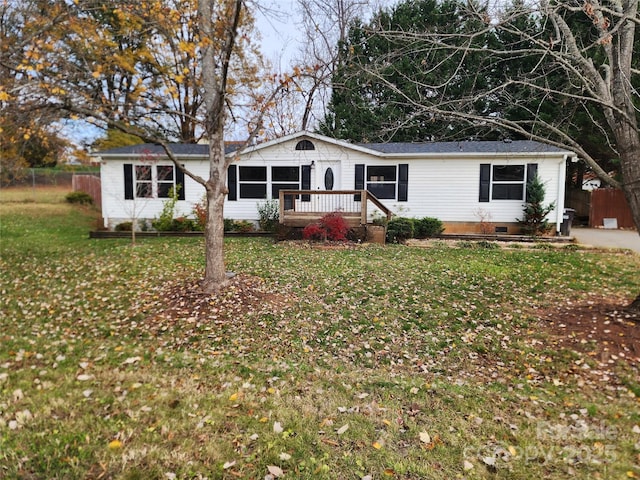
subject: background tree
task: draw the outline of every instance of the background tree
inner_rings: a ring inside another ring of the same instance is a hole
[[[20,3],[7,1],[0,3],[0,183],[4,184],[24,176],[26,167],[38,167],[56,164],[70,148],[70,143],[59,135],[55,123],[60,117],[58,112],[33,101],[32,93],[34,86],[29,77],[15,67],[26,62],[29,50],[28,46],[42,28],[47,28],[53,19],[44,19],[39,23],[26,28],[26,20],[31,14],[39,12],[38,2],[26,0]]]
[[[144,143],[142,139],[134,135],[125,133],[120,130],[112,128],[108,128],[105,132],[105,134],[94,141],[91,146],[92,150],[97,151],[109,150],[109,149],[126,146],[136,145]]]
[[[458,4],[457,17],[471,23],[474,28],[449,31],[433,28],[384,28],[366,28],[362,34],[371,42],[370,37],[376,37],[376,41],[393,40],[403,45],[419,45],[421,54],[426,57],[454,59],[458,68],[443,68],[428,61],[424,67],[440,74],[429,77],[421,70],[408,71],[400,68],[409,50],[394,48],[376,55],[368,55],[366,62],[358,61],[358,48],[353,47],[352,64],[359,68],[358,75],[369,85],[374,78],[379,84],[375,87],[395,94],[394,102],[411,111],[413,117],[447,121],[449,125],[499,129],[512,135],[541,141],[576,151],[603,180],[624,190],[636,225],[640,229],[640,135],[638,130],[640,73],[634,47],[638,45],[638,2],[634,0],[589,0],[585,2],[543,0],[536,3],[524,2],[516,3],[501,11],[479,8],[473,4]],[[597,141],[615,156],[620,165],[621,181],[611,178],[594,157],[596,149],[587,147]],[[466,68],[462,59],[480,56],[474,68]],[[500,78],[495,83],[486,78]],[[412,85],[414,89],[404,88],[404,84]],[[640,307],[640,296],[634,304]],[[462,83],[470,88],[457,88]]]
[[[470,88],[484,88],[491,77],[471,77],[466,69],[491,71],[484,55],[464,50],[458,52],[434,49],[414,32],[429,32],[447,38],[457,38],[458,45],[470,47],[486,45],[492,41],[492,31],[476,36],[464,36],[464,32],[472,32],[484,25],[477,18],[463,15],[466,4],[453,0],[439,2],[435,0],[420,0],[400,3],[388,11],[380,11],[369,23],[357,22],[350,27],[348,38],[340,44],[338,67],[332,78],[332,96],[328,114],[320,126],[320,131],[326,134],[355,141],[421,141],[450,136],[452,132],[450,122],[439,118],[407,102],[405,97],[412,97],[415,103],[447,103],[450,99],[469,94]],[[479,13],[486,15],[486,8],[475,6]],[[440,79],[449,79],[446,85],[440,85]],[[467,137],[475,134],[466,132]]]
[[[607,177],[607,173],[619,171],[619,161],[603,110],[598,105],[570,100],[581,93],[581,85],[567,81],[566,72],[553,56],[545,55],[536,42],[548,42],[556,34],[552,23],[537,10],[528,7],[520,0],[516,0],[501,12],[478,5],[445,1],[420,1],[402,2],[389,12],[382,12],[370,22],[353,25],[341,50],[344,67],[333,75],[333,94],[328,114],[320,128],[325,133],[357,141],[394,139],[407,141],[527,138],[538,129],[545,138],[549,130],[556,129],[579,145],[590,161],[589,167],[611,184],[616,185],[614,178]],[[593,35],[593,22],[581,9],[562,14],[571,32],[586,46]],[[581,189],[584,162],[570,165],[578,184]],[[470,122],[458,116],[453,119],[447,112],[458,110],[462,104]],[[544,93],[544,102],[540,91],[564,91],[564,99]],[[506,121],[517,122],[524,131],[504,127]],[[526,79],[525,83],[536,85],[535,92],[512,79]],[[591,53],[601,62],[605,55],[603,51]],[[501,23],[497,25],[489,13],[499,15]],[[541,122],[552,125],[552,129],[540,128]],[[635,38],[636,50],[640,48],[640,38]]]
[[[338,54],[338,45],[346,40],[350,24],[360,18],[368,18],[377,8],[379,3],[363,0],[296,0],[296,5],[300,21],[299,50],[292,61],[298,66],[295,77],[290,85],[288,95],[275,104],[264,123],[271,137],[278,137],[302,130],[314,130],[325,115],[331,92],[331,79],[343,57]]]

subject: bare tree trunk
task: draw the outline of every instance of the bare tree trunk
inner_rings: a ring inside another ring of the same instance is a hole
[[[227,194],[226,179],[228,164],[225,155],[224,127],[225,123],[225,100],[230,61],[235,43],[243,5],[243,0],[228,0],[225,4],[229,18],[224,26],[222,38],[223,45],[220,57],[215,57],[212,42],[205,43],[201,53],[201,59],[203,75],[203,97],[206,110],[204,125],[207,139],[209,143],[209,178],[205,184],[207,195],[207,224],[205,228],[205,254],[206,258],[205,271],[202,287],[205,292],[215,292],[225,287],[228,283],[224,261],[224,217],[223,208],[225,196]],[[215,0],[203,0],[198,3],[199,27],[204,38],[209,39],[220,37],[213,20]]]
[[[631,210],[634,222],[640,235],[640,137],[637,130],[626,124],[617,129],[617,137],[621,162],[620,162],[623,180],[623,190]]]
[[[628,131],[629,138],[620,149],[621,163],[623,178],[623,189],[626,198],[631,210],[633,219],[640,236],[640,159],[636,158],[640,155],[640,138],[633,131]],[[628,308],[636,312],[640,313],[640,293],[634,301],[630,304]]]
[[[209,132],[209,139],[210,143],[209,156],[210,175],[206,183],[207,207],[207,221],[204,232],[205,240],[205,274],[202,283],[202,287],[205,292],[215,292],[225,287],[228,283],[224,259],[224,203],[227,192],[226,179],[228,165],[225,156],[223,129],[219,128]]]
[[[633,311],[638,312],[640,313],[640,294],[639,294],[634,301],[630,304],[628,308]]]
[[[224,219],[223,207],[225,198],[225,194],[219,189],[207,188],[207,203],[208,207],[207,216],[207,220],[204,233],[206,258],[205,259],[205,274],[201,284],[203,291],[211,293],[217,291],[225,287],[228,282],[224,259]]]

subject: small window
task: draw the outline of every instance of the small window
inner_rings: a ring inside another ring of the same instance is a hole
[[[272,182],[299,182],[299,167],[272,167]]]
[[[492,176],[492,194],[491,198],[494,200],[524,200],[525,184],[525,165],[494,165]]]
[[[157,175],[158,197],[161,198],[169,198],[171,189],[174,187],[174,166],[157,166]]]
[[[367,169],[367,181],[379,182],[390,181],[396,182],[396,166],[369,166]]]
[[[175,188],[177,183],[181,187],[177,199],[184,200],[184,175],[172,165],[157,165],[152,163],[150,164],[141,164],[137,165],[125,164],[125,199],[146,198],[168,198],[171,190]]]
[[[523,198],[524,190],[523,185],[507,184],[495,184],[494,182],[493,188],[492,199],[497,200],[522,200]]]
[[[240,183],[240,198],[265,199],[267,198],[267,188],[266,184],[244,184]]]
[[[524,182],[524,177],[525,169],[524,165],[494,165],[493,170],[493,182],[499,182],[503,181],[508,182]]]
[[[368,166],[366,176],[366,189],[375,195],[379,199],[396,199],[396,166]]]
[[[239,190],[240,198],[263,199],[267,199],[267,171],[266,167],[239,167]]]
[[[310,141],[305,139],[300,141],[296,144],[295,150],[306,151],[316,150],[314,144]]]
[[[153,198],[152,165],[136,165],[135,168],[136,192],[136,198]]]
[[[243,181],[247,182],[266,182],[267,178],[267,172],[266,167],[239,167],[239,179],[242,183]]]
[[[271,199],[279,199],[279,190],[298,190],[300,187],[300,167],[273,167],[271,172],[272,176]]]

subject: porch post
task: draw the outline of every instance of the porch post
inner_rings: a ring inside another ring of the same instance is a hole
[[[366,190],[362,190],[361,199],[361,225],[366,225],[367,223],[367,215],[368,195],[368,191]]]

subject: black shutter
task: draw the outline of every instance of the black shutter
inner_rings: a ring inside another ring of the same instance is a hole
[[[365,164],[355,164],[355,183],[354,188],[357,190],[363,190],[365,185]],[[361,195],[354,195],[354,201],[361,201]]]
[[[480,164],[480,179],[479,202],[489,202],[490,196],[490,186],[491,168],[491,164]]]
[[[133,168],[133,164],[124,164],[124,199],[134,200],[134,189]]]
[[[178,193],[178,200],[185,200],[186,196],[185,195],[185,177],[184,172],[180,169],[174,166],[174,167],[176,171],[176,186],[180,185]]]
[[[311,190],[311,165],[303,165],[301,172],[301,190]],[[310,202],[310,195],[306,194],[302,196],[301,201],[306,202]]]
[[[406,202],[408,199],[408,164],[400,164],[398,167],[398,201]]]
[[[534,180],[537,176],[538,165],[536,162],[531,164],[527,164],[526,181],[526,202],[530,202],[530,191],[529,186]]]
[[[228,175],[227,184],[228,192],[227,199],[231,201],[237,201],[237,165],[230,165],[228,168]]]

